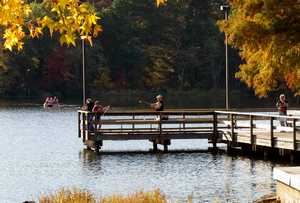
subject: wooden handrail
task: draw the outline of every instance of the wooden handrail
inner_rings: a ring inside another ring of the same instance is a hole
[[[99,144],[103,140],[113,140],[118,139],[122,140],[131,139],[147,139],[152,141],[155,146],[158,143],[167,145],[169,139],[193,139],[197,138],[204,139],[209,139],[215,148],[218,141],[226,142],[229,147],[239,146],[241,142],[242,144],[249,143],[252,149],[255,150],[257,146],[280,147],[297,151],[298,146],[297,133],[299,129],[296,125],[300,120],[300,116],[289,116],[273,115],[261,113],[254,113],[227,111],[209,111],[195,110],[189,111],[185,110],[175,111],[164,111],[160,112],[150,111],[114,111],[106,112],[104,116],[99,113],[78,110],[78,136],[81,137],[83,142],[92,140]],[[286,129],[277,127],[277,118],[285,118],[294,124]],[[264,132],[260,132],[262,128],[258,127],[257,122],[262,120],[268,120],[268,129],[265,129],[265,121],[263,126]],[[284,137],[285,140],[280,140],[283,135],[289,135],[289,139]],[[168,120],[163,120],[166,115],[168,116]],[[245,122],[238,122],[241,120],[249,120]],[[98,120],[99,117],[93,117],[97,115],[102,117]],[[287,145],[281,144],[291,142]],[[232,138],[227,138],[228,134]],[[293,132],[291,130],[292,126]]]
[[[159,112],[153,111],[144,111],[136,110],[132,111],[127,110],[129,111],[110,111],[105,113],[105,115],[118,116],[127,116],[125,115],[131,116],[134,114],[135,116],[148,115],[158,116],[159,115],[170,115],[179,116],[184,114],[185,116],[200,115],[211,115],[215,113],[220,114],[227,115],[231,115],[247,116],[260,117],[271,118],[269,117],[279,118],[296,119],[300,120],[300,116],[290,115],[273,115],[261,113],[249,113],[245,112],[225,111],[214,111],[194,110],[190,111],[186,110],[172,111],[163,111]],[[96,113],[81,110],[78,110],[79,113],[86,114],[98,114]]]
[[[274,115],[259,113],[245,113],[229,111],[214,111],[219,114],[230,115],[232,114],[233,115],[250,116],[251,114],[251,116],[260,117],[266,117],[271,118],[269,117],[278,118],[282,118],[295,119],[299,119],[300,121],[300,116],[286,115],[287,116],[283,115]]]
[[[166,115],[177,115],[181,116],[183,113],[187,115],[211,115],[215,112],[213,111],[175,111],[157,111],[159,112],[153,111],[142,111],[134,110],[132,111],[109,111],[104,114],[107,115],[116,115],[114,116],[121,115],[119,116],[126,115],[131,116],[134,114],[136,115],[134,116],[143,115],[161,115],[159,114]],[[96,113],[90,112],[88,111],[78,110],[78,112],[85,114],[98,114]]]

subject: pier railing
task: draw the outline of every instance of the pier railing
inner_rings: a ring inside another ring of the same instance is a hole
[[[227,116],[229,119],[223,123],[227,126],[227,129],[222,129],[225,136],[224,140],[226,139],[228,143],[233,145],[240,144],[250,144],[254,150],[258,146],[264,146],[274,148],[279,148],[293,150],[298,150],[300,142],[299,126],[300,116],[290,116],[276,115],[273,113],[250,113],[227,111],[214,111],[219,115]],[[281,125],[280,122],[284,123],[285,127]]]
[[[78,135],[82,138],[84,143],[87,140],[101,141],[100,145],[103,140],[149,140],[155,144],[161,144],[165,147],[170,144],[170,139],[208,139],[215,143],[217,139],[217,121],[216,114],[212,111],[168,111],[158,112],[148,111],[108,112],[103,115],[84,111],[78,111]]]
[[[96,146],[102,146],[102,140],[150,140],[155,148],[157,144],[163,144],[165,149],[170,145],[172,139],[208,139],[215,148],[218,142],[226,143],[228,147],[242,146],[246,145],[251,147],[254,151],[259,146],[263,147],[284,149],[298,151],[300,148],[300,139],[299,128],[300,116],[282,116],[269,113],[252,113],[228,111],[204,111],[200,110],[184,111],[177,110],[175,111],[165,111],[161,112],[145,111],[116,111],[108,112],[102,115],[85,111],[78,111],[78,134],[82,139],[84,143],[88,145],[88,142],[92,142]],[[280,126],[280,120],[287,124],[287,126]]]

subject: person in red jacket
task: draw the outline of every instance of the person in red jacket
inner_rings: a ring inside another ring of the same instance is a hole
[[[99,101],[95,101],[92,111],[94,113],[96,113],[95,118],[96,123],[95,125],[96,129],[100,129],[101,128],[101,124],[99,124],[100,119],[101,121],[101,116],[107,112],[110,108],[110,106],[107,106],[103,107],[100,103]]]
[[[283,116],[287,115],[288,101],[286,99],[284,94],[282,94],[279,96],[279,100],[276,104],[279,114],[280,115],[285,115]],[[280,118],[280,125],[283,126],[287,126],[287,123],[285,118]]]

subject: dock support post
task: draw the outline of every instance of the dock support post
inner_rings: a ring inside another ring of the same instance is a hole
[[[268,155],[269,154],[267,149],[265,147],[263,150],[263,155],[264,159],[267,159]]]
[[[100,152],[100,148],[99,143],[96,142],[95,145],[95,152],[98,154]]]
[[[151,141],[153,142],[153,152],[157,152],[158,149],[156,140]]]
[[[168,152],[168,144],[164,144],[164,152]]]
[[[293,163],[295,162],[295,155],[294,151],[291,151],[290,156],[290,162]]]
[[[99,141],[95,141],[95,151],[98,155],[100,152],[100,150],[103,145],[103,140],[97,140]]]
[[[232,149],[232,143],[233,142],[229,141],[227,143],[227,153],[230,153]]]

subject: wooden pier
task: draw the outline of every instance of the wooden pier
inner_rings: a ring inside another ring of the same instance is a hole
[[[78,111],[78,134],[86,146],[97,151],[102,147],[104,140],[150,140],[153,144],[153,150],[156,151],[159,144],[163,146],[164,151],[167,151],[172,139],[206,139],[216,148],[218,143],[223,143],[227,144],[228,150],[235,148],[239,148],[252,151],[256,151],[259,147],[270,151],[276,149],[280,154],[284,154],[288,153],[292,155],[296,152],[300,151],[300,133],[299,128],[300,120],[300,116],[282,116],[265,113],[250,113],[223,111],[208,111],[195,110],[191,111],[165,111],[161,112],[139,111],[108,112],[103,115],[98,115],[94,113],[83,111]],[[286,119],[288,126],[280,126],[279,119]]]

